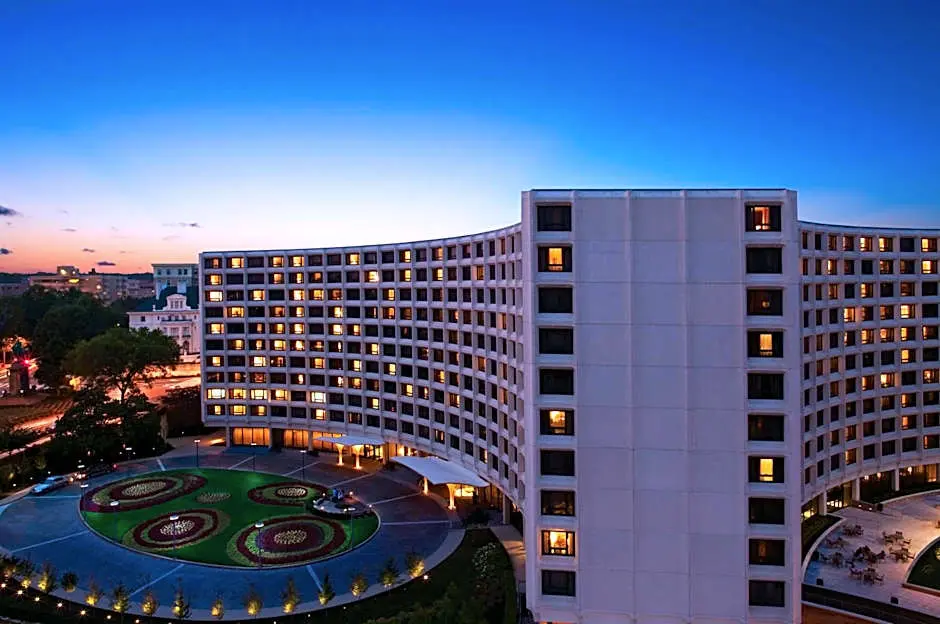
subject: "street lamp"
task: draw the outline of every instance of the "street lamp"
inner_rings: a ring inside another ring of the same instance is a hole
[[[195,464],[196,468],[199,468],[199,446],[200,442],[199,438],[194,440],[195,456]]]
[[[254,528],[258,529],[258,537],[257,541],[258,547],[258,561],[259,569],[263,567],[263,559],[261,555],[263,551],[263,548],[261,544],[261,529],[265,528],[264,522],[259,521],[254,524]]]
[[[81,483],[80,486],[81,490],[80,503],[80,510],[83,510],[84,506],[84,501],[87,489],[90,485],[87,483]]]
[[[177,557],[176,523],[179,519],[179,515],[174,514],[169,517],[169,520],[173,523],[171,526],[171,532],[173,547],[174,559],[178,558]]]
[[[255,460],[256,452],[255,448],[257,447],[257,443],[256,442],[252,442],[250,443],[252,455],[252,471],[256,473]]]
[[[120,502],[116,500],[112,500],[109,505],[114,513],[114,530],[116,535],[118,530],[117,526],[118,524],[116,512]]]
[[[307,452],[305,449],[301,449],[300,452],[302,460],[301,475],[301,480],[305,482],[305,460]]]

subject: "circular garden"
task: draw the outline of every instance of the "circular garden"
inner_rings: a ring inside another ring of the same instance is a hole
[[[110,483],[87,492],[81,499],[81,512],[87,524],[99,534],[132,549],[197,563],[258,568],[306,564],[345,552],[368,540],[378,528],[378,517],[371,512],[359,517],[338,519],[315,516],[306,511],[306,503],[320,497],[325,491],[321,486],[264,473],[211,469],[194,469],[150,473]]]

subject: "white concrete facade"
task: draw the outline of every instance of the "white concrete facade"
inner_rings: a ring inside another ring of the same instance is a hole
[[[179,293],[184,293],[194,289],[198,289],[198,283],[199,265],[192,263],[154,263],[152,267],[154,278],[155,297],[159,298],[162,292],[169,287],[175,287]]]
[[[228,427],[236,440],[310,440],[307,431],[367,435],[456,462],[498,488],[524,513],[527,602],[537,621],[606,624],[800,622],[800,512],[824,490],[862,473],[815,471],[822,458],[831,463],[828,436],[817,452],[815,438],[842,426],[843,421],[816,423],[817,384],[838,381],[815,375],[814,352],[803,353],[804,340],[817,334],[815,321],[804,329],[803,313],[837,305],[805,300],[804,289],[826,279],[800,275],[801,260],[827,256],[802,246],[803,233],[844,229],[799,223],[793,190],[536,190],[523,193],[521,224],[490,232],[441,240],[345,248],[201,253],[204,413],[207,424]],[[916,450],[860,463],[870,472],[938,462],[930,427],[939,423],[923,414],[918,420]],[[917,363],[918,386],[938,382],[934,373]],[[937,258],[935,230],[931,251],[915,254],[917,261]],[[928,410],[920,396],[910,414]],[[819,398],[831,408],[828,384]],[[813,441],[813,452],[804,457],[804,441]]]
[[[171,294],[166,299],[166,305],[159,310],[154,306],[152,310],[128,312],[129,328],[134,329],[141,329],[158,330],[175,340],[180,348],[181,355],[185,356],[198,354],[202,346],[200,317],[198,309],[193,309],[188,306],[186,296],[179,294]]]

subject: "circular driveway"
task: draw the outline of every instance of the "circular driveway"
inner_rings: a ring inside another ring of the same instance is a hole
[[[212,448],[201,451],[200,467],[265,472],[303,479],[325,487],[341,487],[372,506],[382,522],[374,537],[355,549],[318,563],[273,569],[223,569],[136,552],[98,536],[83,523],[78,506],[81,489],[75,484],[40,497],[29,495],[0,506],[0,549],[15,556],[32,560],[38,566],[49,560],[60,574],[73,571],[78,577],[78,589],[67,597],[81,602],[92,579],[107,593],[120,582],[130,591],[135,613],[146,590],[154,593],[162,608],[171,603],[177,586],[181,585],[191,601],[194,619],[206,618],[212,602],[221,595],[228,613],[239,611],[250,585],[262,595],[266,611],[280,612],[280,594],[291,577],[304,601],[299,611],[319,606],[316,599],[322,579],[328,572],[338,598],[330,606],[341,602],[353,576],[362,572],[376,586],[379,571],[391,556],[404,571],[404,556],[414,550],[432,566],[447,556],[459,543],[463,531],[451,529],[454,519],[436,496],[424,496],[416,486],[416,476],[402,468],[392,471],[377,471],[374,463],[360,471],[335,465],[335,454],[307,458],[303,469],[298,451],[253,454],[237,449]],[[195,466],[193,455],[168,456],[125,464],[118,472],[89,481],[92,488],[139,474]]]

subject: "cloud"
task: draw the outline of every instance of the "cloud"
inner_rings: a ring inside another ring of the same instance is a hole
[[[68,227],[66,228],[62,228],[62,231],[66,232],[70,232],[72,233],[77,232],[77,229],[75,228]]]
[[[169,235],[168,236],[164,236],[161,240],[165,241],[169,241],[176,240],[180,238],[180,236],[176,235]]]
[[[57,212],[60,214],[69,215],[69,211],[64,209],[59,209]]]
[[[129,252],[125,250],[121,250],[120,249],[119,254],[125,254],[129,253]]]
[[[201,228],[200,224],[196,222],[178,222],[174,223],[165,223],[164,226],[167,227],[192,228]]]
[[[13,253],[13,251],[7,248],[4,248],[0,247],[0,255],[9,255]]]
[[[13,222],[11,221],[6,221],[6,225],[11,227],[13,226]]]
[[[83,248],[81,251],[85,253],[95,253],[95,249],[89,248],[85,247],[87,248]]]
[[[19,212],[11,208],[0,205],[0,216],[10,216],[8,217],[23,216]]]
[[[111,226],[110,229],[111,231],[116,232],[121,231],[115,226]]]
[[[116,266],[116,263],[114,262],[104,260],[102,261],[98,261],[96,264],[103,267],[106,266]]]

